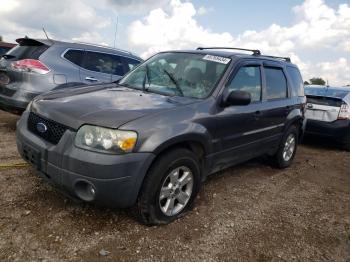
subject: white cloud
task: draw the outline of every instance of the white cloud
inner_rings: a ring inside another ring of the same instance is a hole
[[[155,8],[164,7],[165,7],[169,0],[105,0],[105,4],[108,6],[112,6],[117,13],[139,14],[147,12]]]
[[[0,34],[3,35],[5,40],[12,41],[17,38],[26,35],[30,37],[39,37],[43,39],[44,35],[41,29],[43,26],[51,37],[55,37],[62,40],[66,40],[81,36],[88,31],[98,37],[98,30],[104,28],[110,24],[110,20],[98,15],[93,7],[87,4],[82,0],[76,0],[72,1],[68,0],[53,1],[39,0],[28,1],[20,0],[0,0],[5,2],[1,4],[0,11],[1,18],[0,21]]]
[[[214,8],[210,7],[200,6],[197,11],[197,14],[201,16],[201,15],[205,15],[214,11]]]
[[[205,15],[216,11],[211,7],[200,6],[196,8],[189,0],[105,0],[101,1],[89,0],[62,0],[58,1],[38,0],[0,0],[0,34],[8,41],[25,36],[43,38],[42,26],[48,31],[49,36],[57,39],[90,42],[103,44],[112,40],[106,39],[104,35],[114,36],[114,26],[112,22],[115,18],[115,12],[122,16],[128,14],[144,14],[144,17],[133,22],[127,26],[125,35],[119,35],[117,39],[121,38],[124,46],[126,41],[128,45],[123,47],[139,53],[146,57],[159,51],[175,49],[191,49],[201,46],[234,46],[260,49],[264,54],[291,56],[293,61],[298,64],[306,80],[314,76],[326,78],[333,84],[349,84],[350,44],[350,5],[344,3],[335,8],[328,6],[324,0],[307,0],[292,9],[295,16],[294,23],[288,26],[273,24],[260,31],[248,30],[234,36],[228,32],[214,32],[210,29],[203,26],[197,21],[198,16]],[[120,24],[121,32],[125,32],[125,27]],[[322,54],[322,60],[317,57],[317,53]]]
[[[104,39],[99,33],[95,32],[85,32],[80,35],[76,37],[73,37],[72,40],[76,42],[93,43],[97,43],[103,45],[108,46],[108,44],[104,42]]]
[[[194,17],[197,12],[192,3],[187,2],[183,3],[179,0],[172,0],[170,3],[170,13],[160,8],[152,10],[149,14],[143,21],[137,20],[130,25],[128,31],[129,42],[132,47],[143,51],[143,56],[145,57],[156,52],[168,49],[181,49],[192,48],[201,45],[213,45],[233,44],[233,37],[228,33],[214,33],[209,30],[204,28],[198,24]]]
[[[276,55],[291,56],[294,62],[298,64],[301,69],[305,79],[315,76],[327,78],[331,83],[338,84],[348,81],[348,77],[342,74],[336,74],[332,66],[337,67],[341,61],[342,66],[346,68],[342,72],[348,74],[348,61],[342,59],[332,62],[326,62],[304,61],[299,54],[311,51],[342,53],[350,51],[350,7],[346,4],[339,5],[338,9],[334,9],[326,5],[323,0],[306,0],[300,5],[292,8],[296,18],[294,24],[288,27],[274,24],[263,30],[259,31],[250,30],[236,36],[226,32],[216,33],[198,24],[195,16],[206,11],[200,7],[197,11],[192,3],[179,0],[171,0],[169,10],[158,8],[153,10],[141,20],[134,21],[128,28],[128,36],[130,47],[140,51],[144,58],[159,51],[174,49],[190,49],[200,46],[235,46],[260,49],[263,53]]]
[[[339,60],[328,62],[321,62],[316,64],[314,68],[313,66],[310,73],[314,75],[315,76],[322,75],[323,78],[328,81],[330,85],[339,86],[350,84],[350,61],[343,57],[342,57],[338,59]]]

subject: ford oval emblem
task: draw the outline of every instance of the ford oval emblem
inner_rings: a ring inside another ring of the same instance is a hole
[[[40,122],[36,124],[36,128],[38,132],[43,133],[45,133],[47,131],[47,127],[44,123]]]

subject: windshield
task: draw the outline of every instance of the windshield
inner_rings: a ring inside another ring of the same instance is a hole
[[[345,89],[344,90],[338,89],[329,88],[325,87],[321,88],[317,88],[307,87],[309,88],[305,88],[305,94],[311,96],[309,95],[318,96],[322,96],[339,98],[343,98],[349,94],[350,93],[349,90]]]
[[[161,93],[167,95],[172,95],[196,98],[205,98],[210,94],[225,71],[231,59],[200,54],[180,53],[161,53],[156,55],[128,74],[118,84],[134,88],[141,89],[152,92]]]

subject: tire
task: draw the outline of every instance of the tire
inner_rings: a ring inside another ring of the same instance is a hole
[[[298,144],[298,130],[296,126],[292,125],[284,134],[277,152],[273,157],[272,160],[272,164],[277,168],[283,169],[289,167],[292,163],[296,153]],[[288,142],[289,146],[287,144]]]
[[[350,135],[346,137],[345,138],[342,143],[343,149],[347,151],[350,151]]]
[[[150,226],[154,225],[167,224],[182,216],[192,207],[195,198],[200,188],[201,183],[199,161],[195,154],[186,149],[179,148],[167,152],[162,156],[152,165],[145,178],[135,207],[136,215],[139,221],[144,224]],[[171,209],[171,203],[173,203],[173,209]],[[163,194],[160,193],[163,187]],[[191,181],[189,177],[193,177]],[[178,176],[175,175],[177,171]],[[178,179],[176,183],[176,176]],[[179,198],[182,203],[178,200]]]

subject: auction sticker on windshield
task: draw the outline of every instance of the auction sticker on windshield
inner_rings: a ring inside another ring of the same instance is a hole
[[[206,55],[202,58],[205,60],[216,62],[224,64],[228,64],[231,60],[231,59],[219,56],[207,55]]]

